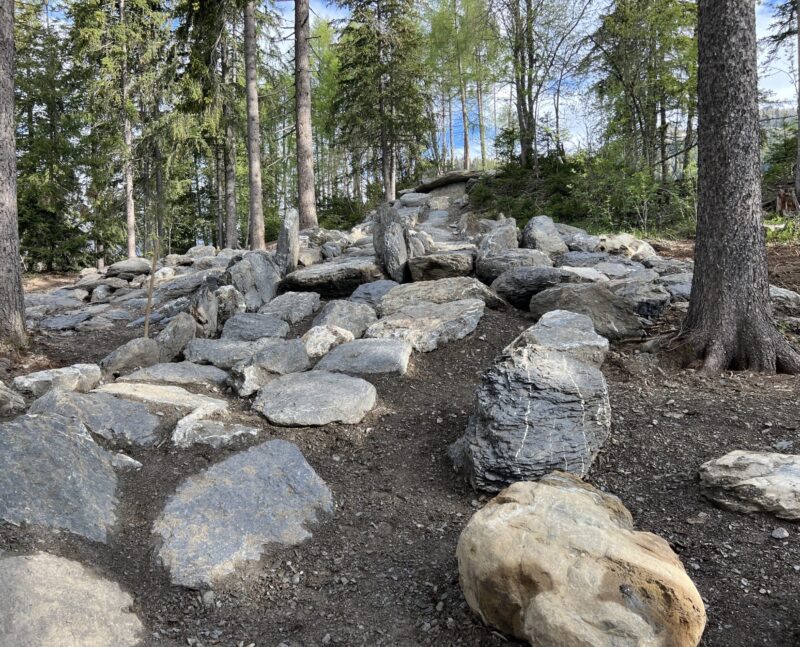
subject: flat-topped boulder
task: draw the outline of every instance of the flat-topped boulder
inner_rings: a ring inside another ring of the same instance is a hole
[[[60,314],[42,319],[38,324],[39,328],[57,331],[71,330],[92,317],[91,313],[85,310],[69,314]]]
[[[386,338],[402,340],[411,344],[414,349],[423,352],[430,352],[451,341],[462,339],[475,330],[484,312],[484,301],[477,299],[464,299],[437,303],[424,301],[402,307],[369,327],[365,333],[367,338]]]
[[[106,270],[106,277],[112,277],[126,275],[130,277],[141,274],[149,274],[152,267],[152,262],[144,258],[130,258],[115,263],[109,266]]]
[[[476,392],[475,413],[470,417],[465,434],[451,448],[450,455],[456,465],[466,476],[474,488],[487,491],[497,491],[516,481],[538,479],[556,468],[585,476],[610,432],[610,408],[607,385],[599,368],[608,350],[608,340],[596,334],[588,316],[557,310],[544,315],[538,324],[529,328],[513,341],[483,374]]]
[[[145,628],[132,610],[134,600],[114,582],[101,577],[77,562],[38,551],[32,555],[0,557],[0,644],[9,647],[136,647],[145,635]]]
[[[94,442],[84,425],[78,421],[64,416],[52,414],[27,414],[0,425],[0,519],[16,525],[27,524],[65,530],[93,541],[105,542],[116,521],[116,499],[117,480],[112,463],[114,456]]]
[[[193,272],[176,277],[161,284],[154,290],[154,303],[160,304],[190,295],[202,287],[207,286],[216,290],[224,273],[223,268],[212,268],[203,271]],[[143,290],[141,296],[145,297],[146,295]]]
[[[242,398],[254,393],[279,376],[304,371],[310,369],[311,363],[304,344],[300,339],[295,338],[291,340],[276,340],[274,344],[270,344],[251,357],[238,363],[232,368],[230,382],[233,387]]]
[[[143,446],[151,446],[158,442],[161,418],[150,413],[143,404],[118,398],[110,394],[98,393],[84,394],[54,389],[38,399],[30,406],[29,414],[58,414],[79,421],[91,432],[112,441],[120,441]]]
[[[495,253],[478,255],[476,262],[476,274],[480,280],[489,285],[502,274],[508,270],[520,267],[552,267],[553,262],[549,256],[540,250],[520,248],[518,249],[508,249]]]
[[[416,282],[420,281],[433,280],[451,277],[468,276],[474,271],[474,252],[468,251],[443,252],[433,253],[409,259],[408,265],[412,280]]]
[[[726,509],[745,513],[764,512],[773,514],[777,517],[795,521],[800,520],[800,455],[736,450],[703,464],[700,469],[700,481],[703,494]]]
[[[616,497],[594,488],[573,475],[553,472],[538,482],[515,482],[475,513],[461,534],[456,551],[460,584],[468,605],[486,624],[515,637],[541,647],[613,646],[696,647],[704,631],[706,616],[702,598],[667,541],[652,533],[635,531],[630,513]]]
[[[277,317],[290,324],[294,324],[299,322],[308,317],[319,309],[320,305],[320,295],[314,292],[288,292],[276,297],[266,305],[259,309],[259,313],[267,314]]]
[[[345,297],[351,294],[359,285],[386,278],[385,274],[373,256],[348,258],[342,257],[329,262],[318,264],[298,270],[287,275],[282,282],[283,289],[289,291],[314,291],[325,297]]]
[[[282,440],[272,440],[232,456],[183,482],[167,501],[162,513],[153,526],[153,533],[161,539],[158,556],[169,572],[173,583],[189,587],[213,587],[222,578],[248,562],[258,561],[273,546],[281,548],[299,544],[311,536],[311,527],[320,520],[321,515],[332,511],[333,501],[329,489],[306,461],[297,446]]]
[[[504,272],[492,283],[491,288],[496,294],[518,308],[527,310],[533,296],[547,289],[557,286],[564,282],[571,283],[585,282],[580,275],[557,268],[544,266],[524,266],[510,269]]]
[[[212,365],[202,365],[184,361],[180,362],[161,363],[135,371],[129,375],[117,378],[117,382],[141,382],[182,385],[193,385],[205,387],[218,387],[224,385],[228,379],[228,373],[224,370]]]
[[[664,287],[658,284],[632,280],[625,280],[609,284],[609,289],[615,294],[623,298],[632,308],[637,315],[651,319],[658,318],[671,301],[671,295]]]
[[[505,305],[502,299],[486,286],[475,278],[461,277],[456,277],[429,281],[425,281],[402,285],[393,288],[382,298],[378,309],[381,316],[391,315],[408,306],[413,306],[422,302],[437,304],[442,304],[455,301],[478,299],[490,307],[501,307]]]
[[[103,385],[95,389],[94,393],[105,393],[155,406],[166,406],[173,407],[179,410],[194,410],[202,407],[205,411],[227,411],[227,401],[200,394],[194,394],[181,387],[157,384],[126,382],[117,382]]]
[[[372,306],[373,308],[377,308],[381,300],[386,293],[393,288],[400,284],[391,280],[386,279],[384,280],[378,280],[360,285],[348,298],[352,301],[362,303]]]
[[[226,339],[205,339],[197,338],[190,341],[184,352],[185,360],[199,364],[211,364],[222,369],[229,369],[238,363],[251,357],[274,342],[276,338],[263,338],[256,341],[242,341]]]
[[[652,282],[659,278],[659,274],[655,270],[649,269],[640,263],[630,261],[625,263],[610,261],[595,264],[594,269],[604,274],[611,279],[617,279],[634,280],[644,282]]]
[[[285,338],[289,331],[289,325],[283,320],[270,314],[248,313],[241,313],[233,316],[227,320],[223,328],[221,338],[226,340],[251,342],[266,338]]]
[[[270,423],[282,426],[320,426],[335,422],[350,424],[357,424],[374,407],[376,399],[376,391],[374,386],[362,379],[320,370],[286,375],[277,378],[260,390],[253,404],[253,409],[265,416]]]
[[[53,388],[85,392],[90,390],[98,384],[102,375],[100,367],[94,364],[76,364],[71,366],[55,369],[40,371],[17,377],[12,381],[14,389],[27,396],[39,397]]]
[[[600,237],[589,234],[584,230],[576,227],[560,223],[554,223],[555,228],[570,251],[580,251],[591,252],[596,250],[600,242]]]
[[[152,338],[136,338],[130,340],[117,348],[101,360],[100,367],[107,376],[116,376],[130,372],[134,370],[150,366],[160,362],[162,354],[162,347]]]
[[[372,338],[374,339],[360,339],[340,345],[333,349],[318,362],[314,369],[356,375],[379,374],[391,374],[404,375],[407,370],[412,347],[408,342],[397,339]]]
[[[238,424],[227,423],[222,421],[206,419],[192,419],[183,421],[173,432],[172,440],[175,445],[183,448],[198,444],[208,445],[214,448],[219,448],[229,444],[238,437],[245,436],[257,436],[260,431],[256,428]]]
[[[670,294],[674,301],[689,301],[693,279],[693,273],[689,272],[661,276],[656,282],[663,286]]]
[[[313,321],[313,326],[324,326],[329,325],[348,330],[356,338],[361,337],[366,329],[378,319],[373,307],[367,304],[349,300],[335,300],[326,304]]]

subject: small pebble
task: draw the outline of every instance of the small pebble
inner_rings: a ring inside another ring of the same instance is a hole
[[[785,539],[789,537],[789,532],[785,528],[781,527],[776,527],[771,534],[772,537],[776,539]]]

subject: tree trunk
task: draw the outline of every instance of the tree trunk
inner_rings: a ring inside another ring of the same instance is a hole
[[[659,114],[660,123],[659,134],[660,166],[660,180],[662,184],[666,184],[668,177],[667,141],[668,126],[666,104],[666,96],[662,96],[660,101]]]
[[[0,345],[17,348],[27,344],[17,218],[14,90],[14,0],[0,0]]]
[[[236,210],[236,140],[232,110],[230,104],[231,99],[226,99],[223,106],[223,118],[225,125],[225,145],[224,149],[225,177],[226,223],[226,247],[234,249],[239,247],[238,236],[238,222]],[[232,67],[229,63],[229,53],[226,38],[222,44],[222,77],[225,84],[229,83],[229,76],[232,76]]]
[[[127,251],[129,259],[137,257],[136,245],[135,216],[132,157],[132,129],[128,112],[128,79],[127,40],[125,6],[125,0],[119,0],[119,21],[123,29],[122,40],[122,55],[120,81],[121,85],[121,102],[123,121],[123,142],[124,146],[123,177],[125,196],[125,204],[127,235]]]
[[[449,139],[449,149],[450,165],[451,171],[455,166],[455,154],[453,130],[452,96],[448,96],[448,117]]]
[[[797,142],[796,147],[795,176],[794,181],[795,195],[800,200],[800,128],[798,128]],[[797,33],[797,44],[796,42],[797,52],[798,75],[800,75],[800,0],[796,0],[795,11],[797,23],[796,25]],[[798,119],[800,119],[800,76],[797,81],[797,109]]]
[[[225,192],[224,169],[223,148],[217,142],[215,145],[215,169],[216,203],[216,246],[221,249],[225,246],[224,233]]]
[[[477,98],[478,122],[479,129],[481,156],[481,168],[486,170],[487,160],[487,155],[485,129],[483,106],[483,88],[480,78],[477,82],[477,86],[476,90]]]
[[[296,145],[298,180],[298,206],[300,229],[316,227],[318,223],[316,209],[315,182],[313,158],[313,144],[311,114],[311,78],[309,56],[309,0],[295,0],[295,94],[296,116]]]
[[[694,278],[684,332],[693,353],[704,359],[704,371],[712,373],[727,369],[800,372],[800,357],[777,330],[771,318],[765,237],[762,225],[759,146],[759,126],[755,13],[753,0],[700,0],[698,22],[699,55],[698,84],[699,147],[698,152],[698,215]]]
[[[466,81],[464,78],[460,51],[457,51],[457,57],[458,75],[462,117],[463,139],[463,168],[466,172],[470,170],[469,128],[467,99],[466,90]]]
[[[247,139],[249,182],[249,239],[250,249],[261,250],[266,249],[262,196],[260,128],[257,77],[256,37],[255,18],[255,0],[247,0],[244,9],[244,30],[247,124]]]
[[[691,152],[694,142],[693,124],[694,118],[694,108],[690,105],[687,115],[686,126],[686,130],[684,140],[684,150],[682,162],[681,178],[685,180],[687,176],[691,157],[690,158]]]

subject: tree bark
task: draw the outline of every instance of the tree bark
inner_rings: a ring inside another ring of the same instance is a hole
[[[316,227],[318,223],[316,209],[315,181],[313,157],[313,143],[311,113],[311,78],[309,56],[309,0],[295,0],[295,93],[296,115],[296,147],[298,174],[298,206],[300,229]]]
[[[693,352],[703,359],[705,372],[712,373],[730,368],[744,370],[800,372],[800,357],[777,330],[771,316],[765,237],[762,224],[755,12],[753,0],[700,0],[698,27],[699,62],[698,73],[698,215],[694,278],[690,302],[683,333]]]
[[[478,123],[480,140],[481,160],[481,168],[486,170],[487,160],[487,155],[485,129],[483,98],[483,89],[482,82],[479,77],[476,86],[478,118]]]
[[[128,72],[127,49],[127,32],[123,31],[122,40],[122,55],[120,79],[121,87],[121,105],[123,120],[123,142],[124,146],[123,173],[123,180],[125,195],[125,204],[127,235],[127,251],[129,259],[137,257],[136,244],[136,226],[134,198],[132,152],[132,128],[128,111]],[[124,30],[126,21],[125,0],[119,0],[119,20]]]
[[[215,145],[215,176],[216,198],[216,244],[220,249],[225,246],[224,233],[224,219],[223,215],[225,210],[225,192],[224,169],[223,148],[217,142]]]
[[[257,80],[256,33],[255,18],[255,0],[247,0],[244,9],[244,34],[247,118],[247,136],[249,183],[249,238],[250,250],[265,250],[265,230],[263,212],[262,191],[260,125]]]
[[[796,46],[797,50],[798,77],[797,84],[797,95],[796,95],[798,119],[800,119],[800,0],[796,0],[795,8],[797,36]],[[794,184],[795,196],[800,200],[800,127],[798,131],[796,149],[795,173]]]
[[[223,108],[223,118],[225,126],[225,144],[224,148],[225,180],[226,226],[226,247],[234,249],[239,247],[238,236],[238,222],[236,210],[236,139],[233,121],[233,112],[230,105],[232,98],[225,98]],[[230,66],[227,39],[224,39],[222,45],[222,73],[223,83],[228,84],[229,78],[232,74],[232,64]]]
[[[27,344],[17,217],[14,91],[14,0],[0,0],[0,345],[18,348]]]

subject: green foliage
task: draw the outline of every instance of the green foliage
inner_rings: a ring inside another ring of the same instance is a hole
[[[347,196],[339,195],[335,195],[325,204],[320,206],[318,210],[319,223],[321,227],[331,229],[348,230],[363,220],[367,210],[365,205]]]

